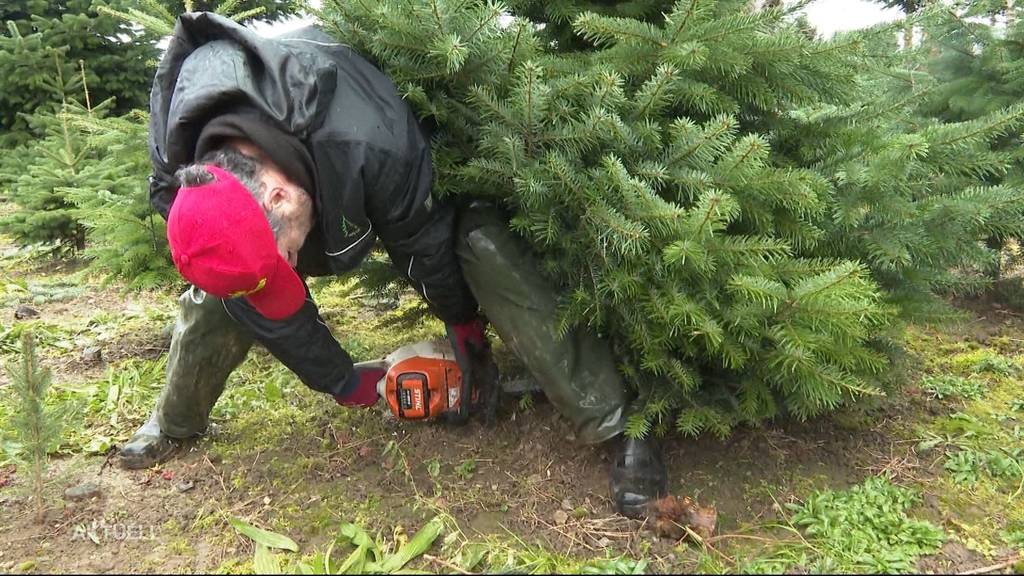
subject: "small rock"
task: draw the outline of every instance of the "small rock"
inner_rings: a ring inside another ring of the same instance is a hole
[[[611,545],[611,540],[606,537],[602,537],[594,543],[599,548],[606,548]]]
[[[102,358],[102,351],[100,347],[96,346],[90,346],[83,349],[81,353],[81,358],[83,361],[92,363],[95,362],[99,362]]]
[[[93,482],[85,482],[65,490],[65,499],[73,501],[78,501],[85,500],[97,497],[101,494],[101,487],[97,484]]]
[[[573,507],[570,500],[567,498],[562,500],[561,505],[561,509],[567,511],[572,511]]]
[[[554,520],[557,525],[563,525],[567,523],[569,516],[567,512],[563,510],[558,510],[554,512],[553,517]]]
[[[22,320],[34,318],[39,316],[39,311],[29,306],[25,305],[21,305],[15,310],[14,317],[18,320]]]
[[[186,480],[181,482],[180,482],[175,485],[175,489],[179,492],[187,492],[195,487],[194,481],[190,480]]]

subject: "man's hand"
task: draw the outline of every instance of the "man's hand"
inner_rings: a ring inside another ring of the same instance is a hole
[[[386,372],[383,368],[363,368],[356,366],[355,373],[358,378],[358,384],[352,392],[345,396],[333,396],[339,405],[351,407],[373,407],[379,399],[377,388],[377,383],[385,376]]]
[[[452,418],[452,422],[464,422],[469,415],[468,410],[470,405],[483,406],[485,421],[489,424],[494,422],[497,404],[498,378],[497,369],[492,357],[490,345],[484,330],[485,326],[482,319],[477,318],[462,324],[449,324],[446,328],[464,379],[468,380],[471,396],[463,400],[463,409],[460,415]]]
[[[461,354],[468,359],[472,357],[474,353],[478,353],[490,348],[485,334],[483,321],[479,318],[476,318],[468,323],[450,325],[450,336],[457,355]]]

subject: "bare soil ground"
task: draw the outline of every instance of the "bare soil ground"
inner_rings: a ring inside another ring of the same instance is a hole
[[[75,267],[17,263],[7,256],[1,325],[10,333],[15,308],[26,303],[38,311],[37,333],[50,332],[41,344],[45,364],[53,369],[56,394],[79,408],[64,423],[74,431],[52,456],[45,518],[37,520],[24,466],[0,458],[0,567],[1,572],[251,572],[252,543],[227,526],[232,517],[291,536],[305,555],[326,550],[343,522],[355,522],[399,542],[440,513],[461,542],[480,542],[517,556],[522,570],[582,567],[594,559],[623,558],[648,561],[647,571],[734,571],[776,546],[804,539],[785,530],[789,504],[802,502],[817,489],[843,490],[879,474],[922,495],[912,513],[945,529],[943,549],[917,560],[916,571],[955,572],[995,565],[993,572],[1013,572],[1017,548],[1001,536],[1024,519],[1023,495],[1013,493],[1020,476],[1004,485],[965,487],[952,483],[943,464],[948,453],[919,450],[922,437],[947,432],[950,416],[970,408],[933,399],[917,385],[922,375],[944,371],[950,357],[987,350],[1016,362],[1024,352],[1024,318],[990,304],[972,304],[969,321],[954,329],[912,328],[906,387],[899,396],[811,423],[783,422],[737,430],[728,439],[671,437],[665,441],[672,492],[718,508],[717,536],[703,544],[657,537],[646,523],[616,516],[608,499],[609,449],[577,445],[567,425],[541,397],[530,405],[509,400],[493,428],[474,422],[462,428],[398,422],[380,410],[347,410],[302,387],[260,349],[233,377],[214,415],[215,429],[206,437],[186,445],[176,459],[151,470],[125,471],[114,466],[98,436],[122,443],[145,418],[160,387],[159,362],[166,352],[175,303],[171,292],[126,294],[74,275]],[[326,291],[323,309],[345,345],[359,354],[379,354],[396,343],[413,341],[437,329],[428,325],[422,331],[381,339],[369,322],[376,312]],[[438,542],[431,554],[414,560],[413,567],[442,573],[458,568]],[[1000,381],[993,405],[1021,396],[1017,376]],[[99,485],[97,496],[80,502],[65,498],[64,489],[90,482]],[[78,285],[78,292],[48,301],[46,287]],[[0,375],[0,393],[10,414],[9,380]],[[7,341],[4,364],[15,357]],[[99,358],[82,351],[99,347]]]

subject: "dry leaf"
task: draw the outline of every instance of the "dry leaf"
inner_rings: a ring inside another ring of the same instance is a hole
[[[660,536],[675,539],[681,539],[686,532],[686,526],[703,539],[711,537],[714,533],[717,522],[717,509],[713,506],[700,506],[687,496],[680,499],[670,495],[649,504],[649,519],[651,519],[654,532]]]

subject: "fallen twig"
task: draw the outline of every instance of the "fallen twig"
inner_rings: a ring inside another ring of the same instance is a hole
[[[473,574],[475,573],[467,571],[456,565],[437,557],[425,553],[423,556],[426,560],[433,562],[446,569],[460,574],[467,575]]]
[[[203,458],[206,463],[213,471],[215,476],[218,480],[223,491],[226,495],[228,493],[223,478],[220,473],[211,461],[208,456],[204,453]]]
[[[780,541],[778,539],[774,539],[751,535],[737,534],[721,534],[723,535],[714,536],[705,540],[709,544],[720,540],[733,539],[746,539],[760,541],[770,543],[775,543]]]
[[[119,451],[119,449],[116,445],[112,445],[107,451],[104,461],[101,466],[98,472],[97,471],[97,476],[102,475],[103,471],[109,466],[111,466],[111,461],[114,457]]]
[[[689,537],[702,546],[706,551],[708,548],[720,556],[731,565],[735,565],[736,561],[713,546],[706,541],[698,534],[687,525],[683,524],[680,525]]]
[[[123,486],[118,486],[119,490],[122,496],[125,500],[130,502],[137,503],[141,502],[141,500],[129,498],[126,494]]]

